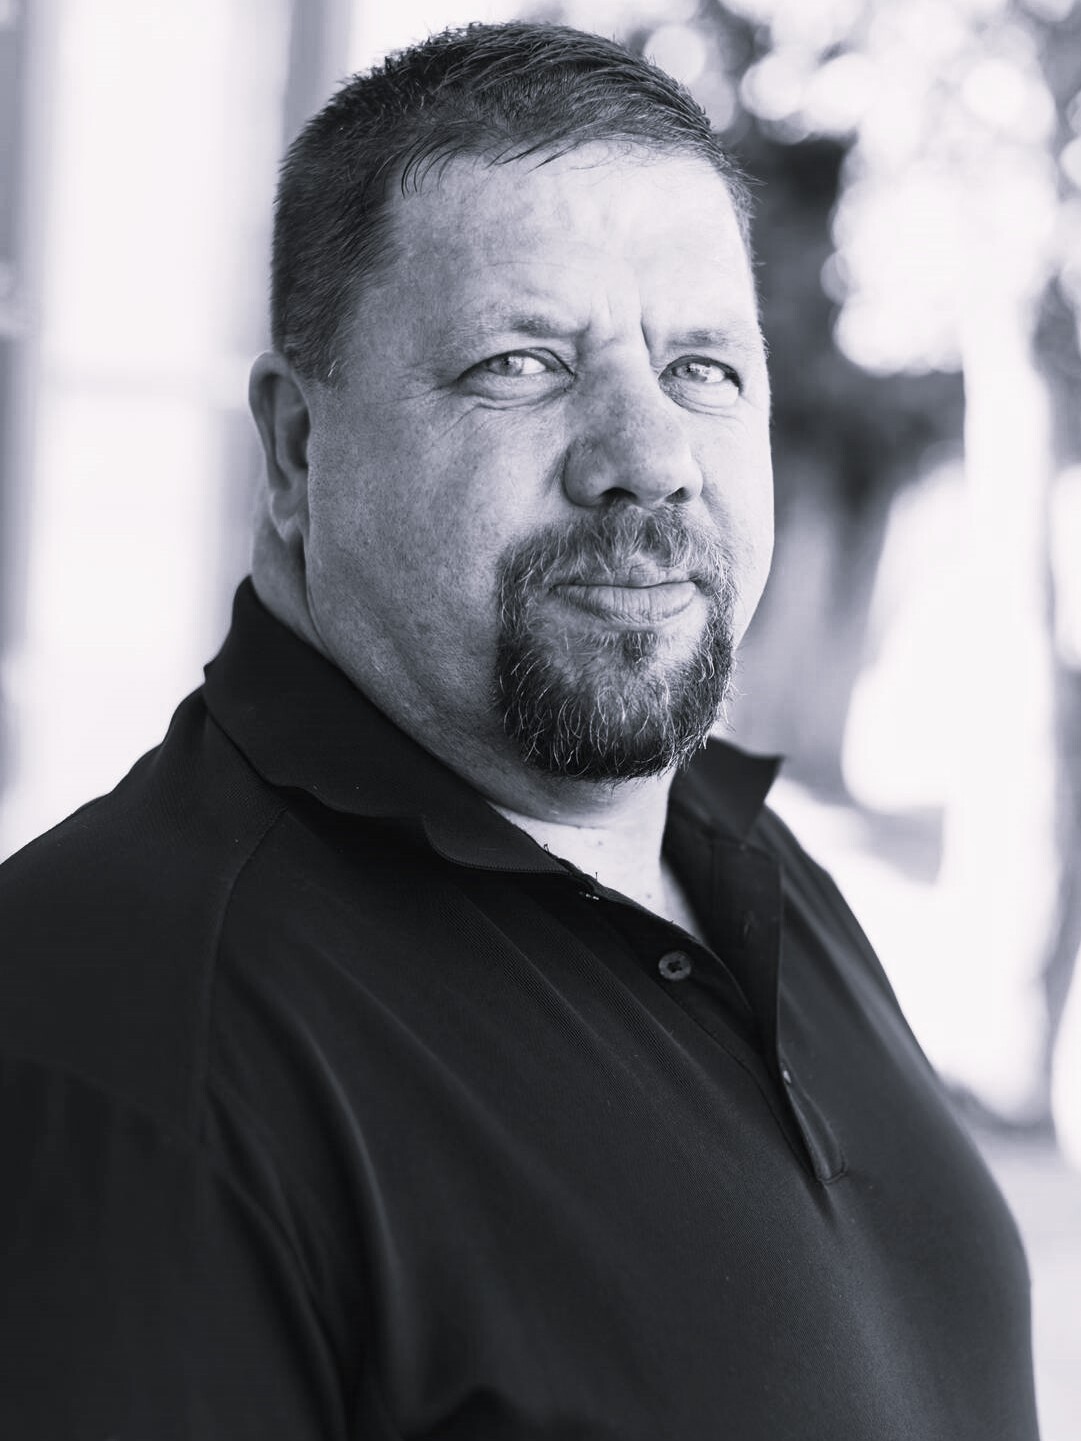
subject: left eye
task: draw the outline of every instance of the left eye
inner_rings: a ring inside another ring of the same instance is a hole
[[[719,361],[700,357],[689,357],[674,362],[667,367],[661,378],[668,389],[675,387],[686,393],[693,393],[700,401],[713,405],[731,405],[739,398],[742,388],[738,374],[727,365]]]

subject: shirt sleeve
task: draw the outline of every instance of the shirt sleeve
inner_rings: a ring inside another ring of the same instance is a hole
[[[44,1441],[262,1441],[275,1436],[297,1441],[338,1441],[346,1435],[344,1390],[327,1329],[320,1319],[296,1255],[279,1225],[222,1171],[220,1164],[194,1140],[71,1076],[25,1061],[0,1061],[0,1435]]]

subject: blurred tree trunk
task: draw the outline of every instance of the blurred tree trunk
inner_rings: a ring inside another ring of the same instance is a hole
[[[856,512],[825,499],[821,488],[811,483],[797,456],[787,460],[794,467],[784,482],[796,491],[779,513],[773,573],[766,595],[741,654],[736,712],[742,733],[753,737],[754,746],[786,755],[786,776],[828,799],[841,799],[847,794],[841,763],[842,747],[854,686],[863,665],[872,592],[885,537],[891,493],[876,486]],[[783,442],[778,446],[781,463],[786,460]]]
[[[962,360],[966,391],[966,474],[967,545],[957,561],[963,575],[963,650],[956,657],[952,701],[960,721],[946,811],[941,883],[948,927],[964,946],[956,961],[969,972],[973,1033],[964,1080],[992,1110],[1018,1123],[1043,1124],[1047,1114],[1045,1072],[1046,1016],[1040,974],[1055,901],[1055,858],[1053,838],[1054,746],[1050,641],[1046,613],[1046,512],[1051,463],[1046,390],[1032,360],[1033,264],[990,243],[973,263],[972,290],[962,328]],[[993,180],[975,176],[970,211],[974,241],[1002,202]]]
[[[1071,1154],[1081,1161],[1081,1008],[1077,994],[1068,1013],[1071,991],[1078,991],[1078,968],[1081,955],[1081,615],[1077,614],[1077,582],[1069,590],[1066,569],[1081,570],[1081,553],[1069,542],[1078,540],[1078,504],[1073,505],[1073,527],[1060,548],[1062,573],[1050,575],[1050,612],[1056,643],[1053,661],[1056,780],[1057,904],[1047,946],[1044,973],[1048,1023],[1043,1080],[1061,1139]],[[1081,332],[1077,316],[1056,282],[1046,290],[1040,315],[1038,351],[1050,397],[1058,486],[1071,483],[1075,493],[1081,492]]]
[[[1058,555],[1060,571],[1051,573],[1049,615],[1056,642],[1053,659],[1056,780],[1057,906],[1047,945],[1044,976],[1048,1016],[1048,1032],[1044,1083],[1049,1091],[1055,1126],[1067,1151],[1081,1165],[1081,890],[1081,607],[1076,575],[1081,566],[1081,548],[1053,544],[1051,550]],[[1081,201],[1081,171],[1060,165],[1060,272],[1044,292],[1037,333],[1037,350],[1050,397],[1056,488],[1072,475],[1075,491],[1081,491]],[[1042,27],[1041,63],[1057,110],[1057,154],[1081,147],[1081,5],[1076,1],[1058,23]],[[1074,506],[1072,536],[1081,534],[1080,506]]]

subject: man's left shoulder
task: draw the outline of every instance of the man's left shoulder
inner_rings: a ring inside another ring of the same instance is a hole
[[[895,1001],[893,990],[873,947],[829,870],[807,850],[777,809],[766,801],[783,763],[783,757],[751,753],[726,740],[713,738],[686,775],[699,801],[712,813],[714,821],[735,835],[740,844],[768,855],[779,870],[786,925],[797,919],[815,932],[833,959],[849,957]]]
[[[673,796],[686,801],[712,823],[740,840],[747,837],[761,814],[768,794],[782,763],[781,756],[752,753],[726,740],[712,737],[678,779]]]

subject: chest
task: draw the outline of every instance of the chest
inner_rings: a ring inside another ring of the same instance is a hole
[[[381,1393],[401,1434],[485,1438],[710,1436],[721,1416],[739,1441],[1023,1438],[1033,1434],[1026,1389],[1026,1275],[1014,1227],[977,1156],[955,1125],[900,1015],[841,924],[782,885],[775,867],[737,886],[742,905],[714,918],[714,949],[591,886],[502,877],[349,865],[341,856],[302,869],[268,855],[257,884],[236,899],[225,948],[264,957],[256,990],[275,994],[273,1029],[250,1015],[233,1021],[234,1065],[322,1218],[297,1217],[312,1246],[329,1244],[371,1323],[370,1335],[339,1338],[358,1379]],[[305,891],[280,904],[303,874]],[[270,924],[264,889],[278,898]]]

